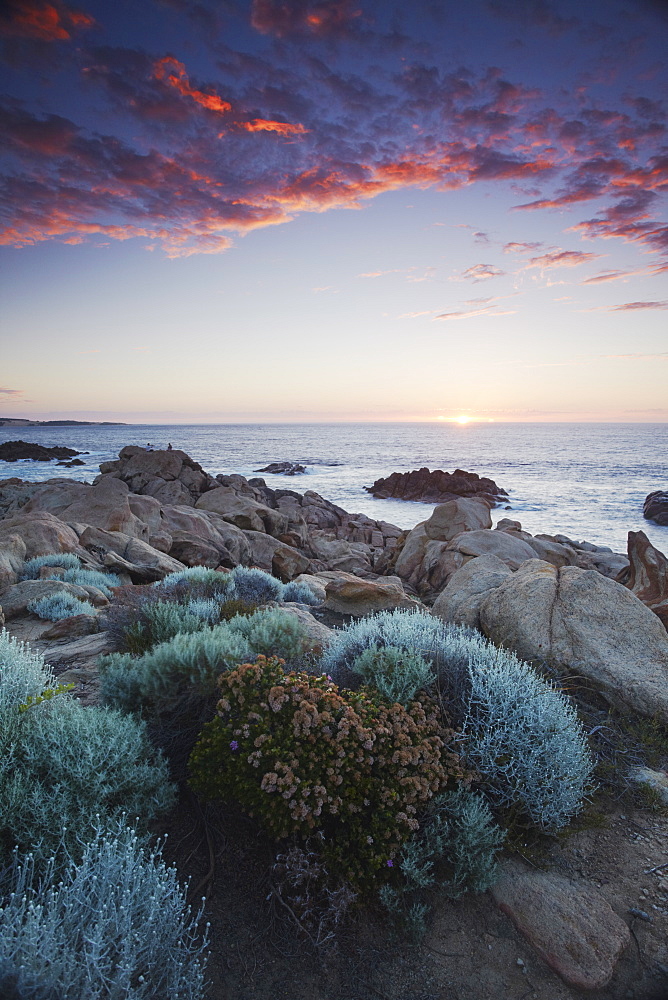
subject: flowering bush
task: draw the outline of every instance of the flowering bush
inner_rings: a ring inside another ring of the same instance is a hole
[[[428,801],[452,779],[463,776],[456,755],[445,747],[450,733],[439,726],[437,705],[426,699],[404,707],[384,701],[376,691],[342,692],[325,676],[316,677],[303,673],[284,673],[282,660],[258,656],[256,662],[243,664],[220,677],[221,697],[216,718],[205,726],[190,758],[191,785],[202,798],[233,799],[259,820],[267,832],[279,840],[294,834],[303,841],[317,833],[333,874],[346,878],[354,885],[368,884],[393,865],[396,852],[419,826],[418,815]]]

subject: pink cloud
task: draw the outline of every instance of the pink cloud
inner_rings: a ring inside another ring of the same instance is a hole
[[[625,303],[612,307],[611,306],[611,311],[625,311],[648,310],[659,310],[668,309],[668,300],[664,300],[662,301],[638,301]]]

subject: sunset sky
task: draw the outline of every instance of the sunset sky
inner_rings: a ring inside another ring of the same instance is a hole
[[[668,421],[668,130],[668,5],[662,0],[427,0],[399,3],[390,0],[80,0],[8,0],[0,15],[2,148],[0,416],[166,422],[456,419]]]

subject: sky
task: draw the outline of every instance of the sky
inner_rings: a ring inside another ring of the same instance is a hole
[[[660,0],[440,0],[80,0],[5,0],[0,17],[2,157],[0,416],[160,422],[425,421],[445,420],[665,422],[668,418],[668,131],[668,4]]]

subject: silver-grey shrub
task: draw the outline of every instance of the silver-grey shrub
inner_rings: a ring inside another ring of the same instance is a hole
[[[100,571],[80,568],[68,568],[61,578],[63,581],[82,586],[91,586],[96,588],[110,598],[112,588],[121,586],[121,581],[119,577],[112,573],[105,573]]]
[[[368,647],[353,661],[352,671],[360,676],[363,684],[373,686],[386,698],[392,702],[397,702],[406,707],[414,700],[417,693],[430,687],[436,679],[435,671],[429,662],[418,652],[391,646],[378,647],[374,645]]]
[[[196,591],[198,597],[219,597],[228,599],[228,592],[232,589],[231,574],[200,566],[186,568],[166,575],[163,579],[152,585],[157,591],[168,593],[186,593],[190,589]]]
[[[509,651],[497,648],[481,637],[470,641],[470,687],[463,726],[464,743],[463,754],[465,762],[485,776],[493,800],[505,807],[519,806],[537,826],[547,829],[559,829],[581,810],[585,797],[592,788],[593,763],[583,728],[570,700]]]
[[[48,688],[55,688],[57,681],[52,669],[44,660],[43,655],[34,651],[26,644],[13,637],[3,628],[0,632],[0,760],[4,761],[21,723],[22,717],[18,707],[38,697]],[[0,782],[6,769],[0,770]]]
[[[20,577],[21,580],[38,579],[40,571],[42,567],[58,567],[68,569],[77,569],[81,567],[80,559],[72,553],[54,553],[46,555],[37,556],[30,559],[25,562],[21,570]]]
[[[302,581],[297,582],[293,581],[284,585],[284,587],[281,598],[282,602],[294,602],[314,606],[322,603],[320,599],[306,582]]]
[[[97,827],[78,864],[71,861],[63,874],[54,858],[48,862],[44,872],[37,872],[32,855],[15,864],[0,892],[0,995],[25,1000],[200,1000],[204,997],[208,926],[200,933],[202,910],[194,914],[187,904],[185,889],[180,886],[175,868],[165,866],[159,847],[150,852],[143,847],[135,832],[120,823],[107,834]]]
[[[367,649],[392,647],[420,655],[433,666],[442,697],[452,702],[453,709],[462,700],[467,683],[468,648],[466,639],[479,633],[465,627],[448,625],[429,613],[399,609],[377,613],[360,619],[335,632],[321,660],[321,669],[332,677],[339,686],[358,688],[362,678],[353,669],[354,661]]]
[[[150,634],[152,646],[168,641],[176,635],[181,633],[186,634],[199,631],[206,626],[206,622],[188,607],[176,602],[168,601],[158,601],[154,603],[146,603],[142,609],[142,617],[146,619],[146,627]]]
[[[10,745],[6,746],[0,782],[0,838],[9,847],[18,844],[22,851],[32,850],[37,863],[62,850],[75,858],[91,832],[97,813],[104,822],[111,822],[123,813],[136,817],[143,827],[174,803],[174,789],[169,782],[166,762],[150,744],[143,721],[106,708],[85,707],[65,693],[28,707],[15,705],[18,718]]]
[[[285,659],[288,667],[301,665],[302,658],[315,644],[308,636],[305,628],[296,616],[279,607],[261,609],[249,616],[236,616],[229,621],[228,626],[233,633],[244,637],[255,655],[275,656]]]
[[[281,656],[287,660],[298,660],[311,646],[304,628],[294,616],[278,608],[262,609],[249,617],[237,616],[212,628],[203,627],[202,620],[193,616],[198,624],[198,630],[190,634],[180,633],[137,657],[124,653],[112,653],[100,658],[101,694],[105,704],[128,711],[143,711],[149,715],[169,714],[176,711],[186,714],[195,710],[215,694],[217,677],[222,673],[260,654]]]
[[[150,714],[168,713],[180,708],[186,712],[214,694],[217,677],[223,672],[248,659],[253,655],[253,648],[240,632],[230,628],[227,622],[212,628],[204,628],[190,634],[180,633],[138,657],[125,653],[112,653],[100,658],[101,693],[104,703],[130,712],[143,710]]]
[[[449,710],[464,738],[459,750],[464,762],[483,776],[487,792],[499,805],[521,811],[535,824],[546,829],[560,829],[579,811],[592,785],[593,764],[582,727],[570,701],[509,651],[496,647],[475,630],[449,625],[426,613],[397,610],[370,616],[340,630],[324,654],[320,666],[340,684],[359,677],[351,669],[356,657],[372,646],[394,646],[419,653],[433,665],[437,680],[432,691]]]
[[[506,836],[494,822],[490,808],[482,795],[462,786],[455,790],[434,797],[429,804],[416,834],[402,846],[398,860],[402,881],[395,885],[385,884],[379,891],[381,901],[397,922],[401,924],[416,943],[422,938],[426,929],[425,918],[430,909],[421,899],[423,889],[435,889],[455,900],[468,891],[481,892],[493,885],[498,876],[497,854]]]
[[[67,592],[61,592],[30,600],[25,609],[45,620],[56,621],[80,615],[87,615],[92,616],[97,614],[95,607],[90,602],[82,600]]]
[[[249,568],[242,566],[236,566],[229,575],[233,589],[233,598],[253,603],[260,604],[282,599],[284,584],[270,574],[257,568]]]

